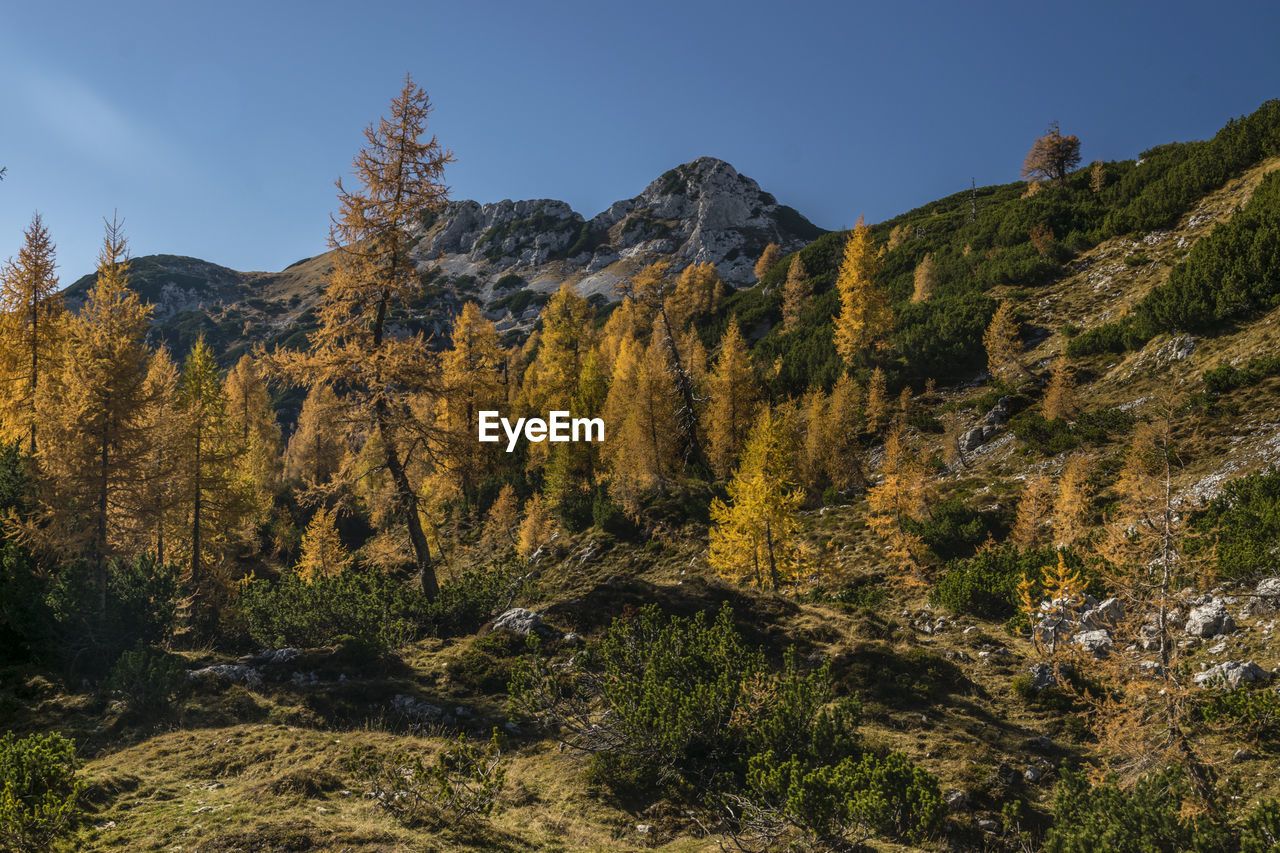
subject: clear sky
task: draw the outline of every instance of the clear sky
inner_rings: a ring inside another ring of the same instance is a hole
[[[966,187],[1015,180],[1025,150],[1051,119],[1082,139],[1084,160],[1131,157],[1152,144],[1211,136],[1225,121],[1280,95],[1280,3],[1246,3],[834,2],[495,2],[273,2],[266,0],[46,2],[0,6],[0,161],[10,172],[0,187],[0,257],[15,253],[33,210],[42,212],[57,244],[64,285],[92,269],[104,215],[120,210],[136,256],[162,252],[198,256],[233,268],[274,270],[323,250],[335,179],[347,171],[364,126],[382,113],[408,71],[428,90],[436,107],[431,127],[458,158],[447,176],[456,199],[559,198],[589,217],[673,167],[703,154],[723,158],[824,228],[849,226],[863,213],[873,222]]]

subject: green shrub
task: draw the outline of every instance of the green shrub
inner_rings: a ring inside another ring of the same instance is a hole
[[[80,801],[84,785],[76,776],[80,764],[72,741],[57,733],[35,734],[21,739],[7,731],[0,739],[0,848],[27,853],[44,853],[57,847],[61,839],[71,832],[81,815]]]
[[[979,511],[972,508],[961,498],[951,498],[932,505],[929,510],[929,516],[924,520],[904,519],[904,526],[908,531],[919,536],[936,556],[944,560],[972,555],[983,542],[994,536],[1002,536],[1007,530],[1007,525],[997,513]]]
[[[1280,695],[1269,689],[1252,690],[1245,687],[1235,689],[1207,691],[1197,704],[1197,715],[1207,722],[1226,727],[1248,738],[1259,741],[1280,738]]]
[[[1106,408],[1080,414],[1072,424],[1062,418],[1046,419],[1040,412],[1025,412],[1012,419],[1014,434],[1031,448],[1046,455],[1056,455],[1083,445],[1099,445],[1132,428],[1135,419],[1127,412],[1113,408]]]
[[[425,761],[420,753],[402,747],[387,754],[357,746],[353,749],[347,764],[349,772],[367,787],[372,800],[407,826],[456,824],[490,816],[496,805],[496,800],[505,783],[506,766],[498,730],[494,729],[491,739],[482,750],[460,733],[453,747],[444,749],[434,761]]]
[[[108,692],[122,699],[131,713],[143,715],[161,714],[168,709],[172,701],[184,689],[186,670],[180,658],[140,645],[134,649],[123,653],[112,668],[105,683]]]
[[[1280,803],[1272,798],[1260,802],[1245,820],[1241,836],[1240,853],[1277,853],[1280,849]]]
[[[1171,770],[1143,777],[1131,788],[1120,788],[1113,779],[1096,786],[1090,785],[1085,772],[1064,771],[1055,792],[1054,824],[1045,837],[1044,850],[1048,853],[1091,853],[1102,850],[1114,853],[1216,853],[1235,849],[1230,829],[1183,811],[1183,800],[1191,796],[1189,784],[1180,772]]]
[[[964,613],[988,619],[1006,619],[1014,615],[1018,606],[1017,584],[1025,576],[1038,583],[1043,578],[1043,568],[1056,565],[1057,553],[1052,549],[1021,549],[1008,542],[998,546],[980,549],[972,558],[952,561],[946,565],[931,596],[934,602],[957,614]],[[1080,559],[1068,551],[1067,562],[1074,568],[1081,568]],[[1101,592],[1097,580],[1092,578],[1091,592]]]
[[[1227,482],[1218,496],[1203,510],[1193,515],[1191,524],[1211,541],[1216,541],[1217,574],[1226,579],[1235,580],[1256,579],[1272,571],[1277,561],[1277,543],[1280,539],[1280,469],[1272,469]]]

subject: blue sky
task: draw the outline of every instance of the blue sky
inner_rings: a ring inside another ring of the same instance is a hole
[[[1279,7],[1272,2],[1236,3],[954,3],[583,2],[128,2],[7,4],[0,16],[0,161],[10,172],[0,187],[0,257],[15,253],[33,210],[42,212],[58,245],[64,285],[92,269],[104,217],[119,209],[136,255],[164,252],[197,256],[239,269],[276,269],[323,250],[335,179],[347,172],[364,126],[382,113],[408,71],[428,90],[436,107],[431,127],[458,158],[447,174],[455,199],[561,198],[589,217],[617,199],[632,196],[667,168],[702,155],[722,157],[825,228],[848,226],[862,213],[875,222],[964,187],[1015,180],[1025,150],[1051,119],[1082,139],[1085,160],[1131,157],[1154,143],[1208,137],[1227,120],[1280,95]]]

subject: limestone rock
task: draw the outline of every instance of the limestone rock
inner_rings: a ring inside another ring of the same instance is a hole
[[[1193,676],[1193,681],[1197,686],[1204,687],[1223,685],[1229,688],[1234,689],[1246,684],[1269,680],[1269,674],[1253,661],[1244,662],[1234,661],[1228,661],[1210,668]]]
[[[1185,625],[1186,634],[1196,637],[1211,637],[1234,630],[1234,623],[1222,599],[1214,597],[1207,602],[1193,608]]]

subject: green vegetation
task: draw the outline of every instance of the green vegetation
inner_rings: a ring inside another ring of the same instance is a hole
[[[1273,469],[1233,480],[1225,484],[1220,494],[1203,510],[1195,515],[1193,525],[1207,537],[1216,542],[1215,552],[1219,574],[1225,578],[1244,580],[1256,579],[1274,571],[1276,564],[1275,542],[1280,541],[1280,470]]]
[[[0,736],[0,847],[20,853],[44,853],[59,848],[81,817],[81,801],[84,785],[76,773],[80,765],[73,742],[57,733],[35,734],[20,739],[10,731]]]

